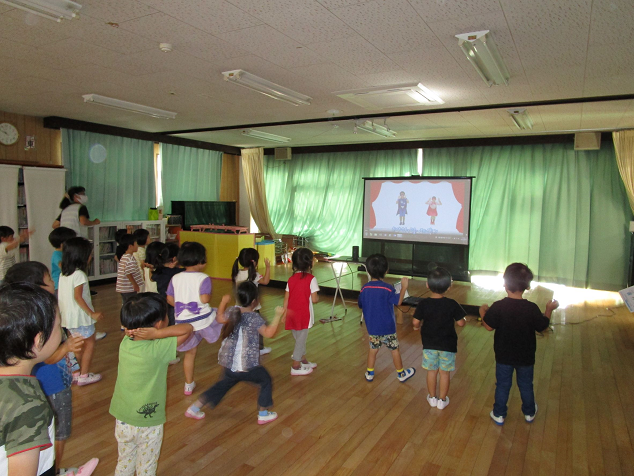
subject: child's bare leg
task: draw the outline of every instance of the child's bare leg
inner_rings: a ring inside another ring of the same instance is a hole
[[[398,348],[391,351],[393,360],[393,362],[397,371],[403,369],[403,366],[401,357],[399,349]]]
[[[84,339],[83,351],[81,355],[80,362],[80,374],[84,375],[88,374],[94,350],[96,339],[96,335],[94,332],[93,335],[88,338]]]
[[[447,396],[449,390],[450,382],[450,372],[446,371],[440,370],[440,391],[439,398],[444,401]]]
[[[195,347],[185,352],[183,359],[183,366],[185,378],[187,384],[191,384],[194,380],[194,366],[196,355],[197,348]]]
[[[55,466],[57,471],[60,468],[63,454],[64,450],[65,440],[56,440],[55,443]]]
[[[370,349],[368,354],[367,363],[367,368],[370,369],[374,369],[377,354],[378,354],[379,349]]]
[[[437,381],[438,370],[428,370],[427,373],[427,382],[428,392],[431,397],[436,397]],[[442,385],[441,387],[441,393],[442,391]]]

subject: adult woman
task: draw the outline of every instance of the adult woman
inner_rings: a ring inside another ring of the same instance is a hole
[[[72,229],[80,236],[87,238],[87,232],[86,227],[100,224],[100,219],[90,220],[88,209],[85,205],[88,200],[84,187],[75,186],[70,188],[59,205],[62,211],[53,224],[53,229],[62,226]]]

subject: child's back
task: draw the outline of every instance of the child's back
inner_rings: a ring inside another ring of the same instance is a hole
[[[424,349],[436,350],[440,351],[456,353],[458,338],[455,328],[455,323],[467,315],[461,305],[454,300],[443,296],[439,298],[425,298],[419,302],[416,308],[414,319],[422,320],[421,331],[421,338]]]
[[[382,280],[372,280],[362,286],[358,302],[359,306],[363,311],[363,315],[369,335],[387,335],[396,333],[396,327],[394,310],[394,306],[399,304],[400,297],[392,285]]]

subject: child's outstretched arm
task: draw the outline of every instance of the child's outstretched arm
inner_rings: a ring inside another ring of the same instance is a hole
[[[549,319],[550,319],[553,311],[559,307],[559,305],[558,301],[554,300],[550,301],[546,304],[546,309],[544,315]]]
[[[482,317],[482,325],[489,331],[493,331],[494,329],[487,325],[485,321],[484,320],[486,313],[489,309],[489,308],[488,304],[484,304],[479,308],[479,312],[481,319]]]
[[[76,353],[80,353],[83,346],[84,341],[84,337],[77,335],[71,335],[66,341],[61,344],[58,348],[49,358],[44,361],[45,364],[55,364],[64,358],[67,353],[71,352]]]
[[[178,324],[158,329],[153,327],[139,328],[125,331],[127,335],[134,340],[148,340],[161,339],[171,337],[177,337],[177,344],[179,345],[185,342],[193,330],[192,324]]]
[[[277,306],[275,310],[275,315],[273,321],[270,325],[265,325],[260,327],[258,331],[264,337],[269,338],[274,337],[277,331],[279,323],[282,322],[286,311],[283,307]]]
[[[270,276],[271,272],[270,265],[270,261],[267,257],[264,261],[265,265],[265,272],[264,276],[260,279],[259,284],[263,285],[267,285],[270,281]]]
[[[228,321],[225,316],[225,312],[228,305],[231,300],[232,299],[230,295],[224,295],[218,308],[218,310],[216,316],[216,321],[221,324],[224,324],[228,322]]]
[[[402,303],[406,292],[408,288],[409,280],[407,277],[402,277],[401,280],[401,287],[398,304],[396,305],[400,306]]]
[[[81,284],[74,288],[74,298],[78,306],[91,317],[91,318],[96,321],[100,320],[104,317],[102,312],[96,312],[91,309],[83,299],[83,286],[86,284]]]

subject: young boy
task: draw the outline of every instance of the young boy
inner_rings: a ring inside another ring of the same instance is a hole
[[[116,284],[116,292],[121,293],[123,304],[132,296],[140,292],[141,287],[143,284],[143,279],[138,265],[133,255],[137,251],[138,247],[134,236],[130,234],[126,234],[120,238],[120,243],[126,250],[119,261],[118,266]]]
[[[526,422],[533,422],[538,409],[534,399],[533,380],[536,346],[535,332],[541,332],[549,326],[551,314],[560,305],[554,300],[549,302],[543,315],[537,305],[522,298],[524,291],[529,289],[534,275],[527,266],[521,263],[513,263],[506,268],[504,275],[505,288],[508,297],[496,302],[490,307],[484,303],[480,308],[483,326],[490,331],[495,330],[494,341],[494,348],[496,360],[496,381],[495,402],[489,417],[498,425],[503,425],[507,412],[507,403],[512,383],[513,372],[515,371],[517,383],[522,401],[522,410]]]
[[[64,227],[58,227],[51,232],[48,238],[50,243],[55,250],[52,255],[51,260],[51,276],[54,282],[56,295],[57,293],[61,271],[61,265],[63,250],[63,243],[68,239],[76,237],[76,232],[70,228]]]
[[[466,312],[455,300],[443,296],[451,288],[452,278],[448,270],[438,267],[429,274],[427,281],[427,287],[432,293],[430,297],[424,299],[417,305],[413,320],[413,329],[421,331],[423,350],[422,367],[427,370],[427,383],[428,391],[427,400],[430,406],[443,410],[449,403],[448,393],[450,384],[450,372],[455,370],[455,363],[458,337],[455,328],[455,324],[464,327]],[[440,387],[439,398],[436,397],[437,378],[440,370]]]
[[[166,420],[165,410],[166,402],[167,372],[169,362],[176,358],[176,348],[188,339],[193,329],[190,324],[167,326],[167,303],[163,297],[155,293],[142,293],[128,299],[121,310],[121,323],[127,330],[119,348],[119,361],[117,378],[109,412],[116,418],[115,436],[118,443],[118,462],[114,476],[133,475],[136,470],[137,475],[155,475],[163,436],[163,425]]]
[[[37,285],[26,283],[11,283],[0,287],[0,382],[0,474],[14,476],[55,475],[55,460],[53,443],[55,434],[52,410],[36,378],[30,375],[34,365],[47,359],[56,351],[61,341],[61,325],[55,297]]]
[[[404,369],[399,349],[394,311],[394,305],[401,305],[408,286],[408,278],[404,277],[401,280],[401,291],[398,295],[393,286],[382,280],[388,271],[388,263],[386,257],[380,254],[373,254],[366,260],[366,268],[372,280],[362,287],[357,306],[363,310],[364,317],[369,335],[370,348],[367,361],[367,370],[364,376],[369,383],[374,380],[374,368],[376,357],[381,346],[384,345],[391,351],[394,364],[397,371],[397,377],[400,382],[404,382],[415,374],[415,368]]]
[[[140,269],[143,269],[144,267],[146,255],[146,246],[151,243],[151,239],[149,236],[149,231],[145,229],[138,229],[134,231],[133,235],[138,246],[138,250],[134,253],[134,257],[137,262]]]
[[[8,269],[16,263],[16,257],[18,253],[18,249],[20,244],[26,241],[31,233],[27,230],[22,230],[17,241],[14,237],[14,230],[7,226],[0,226],[0,284],[1,284]]]

